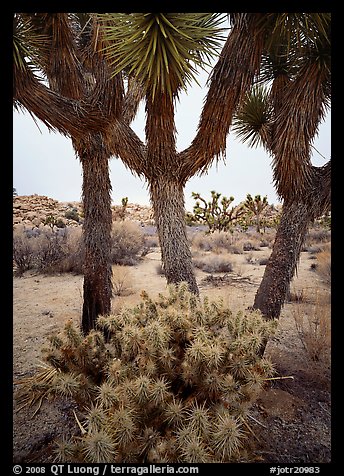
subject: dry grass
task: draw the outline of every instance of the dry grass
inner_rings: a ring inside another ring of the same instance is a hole
[[[23,229],[14,233],[13,242],[13,255],[14,261],[17,267],[16,274],[20,275],[31,268],[45,274],[52,274],[70,272],[81,274],[83,263],[83,249],[81,239],[82,228],[66,228],[59,230],[39,230]]]
[[[133,293],[132,284],[133,280],[132,278],[131,271],[125,266],[117,265],[113,265],[112,270],[112,277],[113,295],[120,296],[127,296]]]
[[[228,252],[235,254],[240,254],[243,252],[242,247],[237,245],[238,238],[239,238],[238,234],[227,232],[219,232],[217,231],[211,234],[207,234],[204,232],[197,233],[192,236],[192,245],[194,249],[198,250],[207,251],[211,251],[218,254],[222,253],[225,249]]]
[[[225,253],[218,255],[213,253],[211,254],[207,254],[199,255],[193,258],[193,262],[195,266],[205,272],[210,273],[227,273],[233,271],[233,264],[231,260],[231,256],[229,253]]]
[[[316,273],[319,275],[322,280],[326,285],[331,286],[331,245],[327,244],[317,255],[317,260],[315,268]]]
[[[311,302],[301,302],[296,306],[294,306],[292,312],[295,322],[297,331],[303,346],[310,359],[315,362],[321,362],[329,366],[331,354],[331,310],[329,294],[317,292]]]
[[[114,264],[129,265],[136,265],[140,256],[144,250],[144,239],[142,229],[135,223],[128,221],[118,221],[114,223],[113,221],[111,239],[112,237],[111,254],[112,261]]]

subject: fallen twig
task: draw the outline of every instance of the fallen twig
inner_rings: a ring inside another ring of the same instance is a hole
[[[267,429],[268,427],[256,419],[251,415],[248,414],[247,416],[255,422],[261,426]]]
[[[262,379],[266,381],[271,380],[275,380],[290,379],[294,379],[294,376],[282,376],[278,377],[273,377]]]

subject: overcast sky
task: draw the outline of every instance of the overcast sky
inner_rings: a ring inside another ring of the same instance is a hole
[[[39,129],[30,115],[14,111],[13,118],[13,185],[19,195],[29,195],[33,194],[44,195],[62,201],[80,201],[82,192],[82,170],[79,161],[75,156],[70,139],[58,134],[52,133],[38,120]],[[243,200],[247,194],[267,196],[269,203],[279,203],[272,181],[271,158],[262,148],[250,149],[236,138],[233,132],[227,138],[226,162],[214,163],[206,176],[192,178],[185,187],[185,208],[191,212],[195,201],[191,197],[191,192],[198,192],[206,199],[210,198],[210,191],[214,190],[228,197],[233,196],[236,204]],[[202,71],[198,77],[201,87],[196,84],[188,89],[187,93],[182,93],[176,107],[177,145],[178,151],[188,147],[195,135],[203,102],[207,89],[205,85],[208,75]],[[113,158],[110,162],[110,174],[112,185],[112,199],[114,204],[120,204],[122,197],[128,197],[130,203],[149,205],[149,194],[146,182],[137,178],[128,171],[119,159]],[[313,150],[313,165],[323,166],[331,156],[331,119],[329,113],[320,128],[318,136],[314,142],[314,146],[327,160]],[[141,107],[132,127],[142,140],[145,140],[144,127],[145,121],[144,102]]]

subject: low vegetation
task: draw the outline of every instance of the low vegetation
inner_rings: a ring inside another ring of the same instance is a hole
[[[153,300],[143,291],[139,305],[121,311],[117,314],[98,318],[98,331],[94,330],[85,337],[69,322],[62,333],[50,336],[50,345],[43,351],[45,368],[23,381],[17,398],[20,405],[39,403],[42,398],[64,398],[74,401],[77,409],[75,415],[81,431],[81,435],[57,443],[56,460],[60,462],[117,463],[233,462],[245,460],[245,437],[250,435],[248,416],[252,404],[259,394],[266,381],[274,372],[272,362],[257,355],[263,340],[275,333],[276,323],[264,321],[259,312],[232,312],[220,301],[209,302],[206,297],[201,301],[188,291],[186,283],[177,286],[169,286],[168,293]]]
[[[13,259],[17,275],[21,275],[28,270],[35,270],[42,273],[53,274],[68,272],[83,274],[84,253],[82,239],[82,230],[78,227],[69,227],[59,228],[54,225],[50,228],[23,229],[14,231],[13,242]],[[113,222],[112,235],[111,259],[113,264],[130,265],[136,264],[145,250],[145,240],[141,228],[132,221]]]
[[[303,299],[303,292],[298,305],[293,308],[292,312],[298,334],[306,353],[311,360],[325,366],[329,367],[331,358],[331,310],[330,301],[328,293],[318,293],[308,299]]]

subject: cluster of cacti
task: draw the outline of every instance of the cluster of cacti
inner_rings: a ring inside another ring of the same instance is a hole
[[[46,379],[39,374],[31,378],[30,385],[25,387],[25,393],[31,399],[57,395],[73,398],[79,406],[78,422],[82,435],[58,443],[57,459],[62,462],[102,462],[133,463],[158,462],[163,463],[184,462],[193,463],[238,461],[244,438],[248,428],[247,415],[250,407],[261,390],[266,378],[274,372],[271,362],[258,356],[260,346],[275,330],[275,322],[265,321],[258,312],[247,311],[234,314],[221,302],[210,302],[206,297],[202,300],[188,292],[186,283],[169,287],[169,293],[153,300],[143,291],[141,303],[116,315],[98,318],[99,329],[84,336],[69,322],[63,334],[50,337],[50,347],[44,350],[45,360],[51,368]]]
[[[235,197],[228,197],[223,196],[220,202],[221,194],[211,190],[211,200],[207,202],[204,198],[201,197],[199,193],[192,192],[192,197],[197,200],[193,209],[193,213],[196,220],[207,224],[210,234],[216,230],[219,231],[229,231],[244,212],[242,206],[229,208]]]

